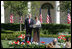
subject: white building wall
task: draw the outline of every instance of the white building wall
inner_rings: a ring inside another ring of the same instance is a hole
[[[1,1],[1,23],[5,23],[5,18],[4,15],[5,17],[4,12],[4,3],[5,2]]]

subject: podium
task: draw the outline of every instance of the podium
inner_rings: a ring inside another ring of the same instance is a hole
[[[39,43],[40,41],[40,26],[38,25],[34,25],[33,28],[33,41]]]

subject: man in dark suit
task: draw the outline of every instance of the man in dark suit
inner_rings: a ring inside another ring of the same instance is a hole
[[[25,42],[28,40],[28,36],[29,38],[30,43],[31,42],[31,38],[32,30],[33,27],[32,27],[34,23],[34,21],[31,17],[31,13],[29,16],[30,17],[25,19],[25,23],[26,33]],[[29,35],[30,35],[31,36],[29,36]]]

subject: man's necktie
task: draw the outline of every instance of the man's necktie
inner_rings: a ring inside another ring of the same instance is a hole
[[[29,20],[29,25],[30,23],[30,18]]]

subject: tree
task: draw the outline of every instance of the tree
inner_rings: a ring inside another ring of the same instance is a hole
[[[4,4],[5,9],[8,8],[10,9],[10,13],[13,13],[14,15],[18,14],[20,17],[24,15],[27,15],[28,13],[28,6],[27,8],[28,4],[27,5],[28,1],[4,1],[5,5]],[[36,8],[40,8],[39,4],[41,3],[36,1],[31,1],[31,12],[33,16],[39,14],[39,9]],[[20,32],[21,30],[21,22],[20,24]]]
[[[14,15],[18,14],[21,20],[21,16],[25,15],[26,13],[27,15],[27,1],[4,1],[5,5],[4,4],[5,9],[8,8],[10,9],[10,13],[14,14]],[[21,27],[21,21],[20,24],[20,32],[22,30]]]
[[[67,14],[69,8],[71,14],[71,1],[60,1],[60,9],[62,12],[66,12]]]
[[[41,7],[40,6],[40,2],[36,1],[31,1],[31,10],[32,16],[34,16],[38,15],[40,11],[39,11]]]

